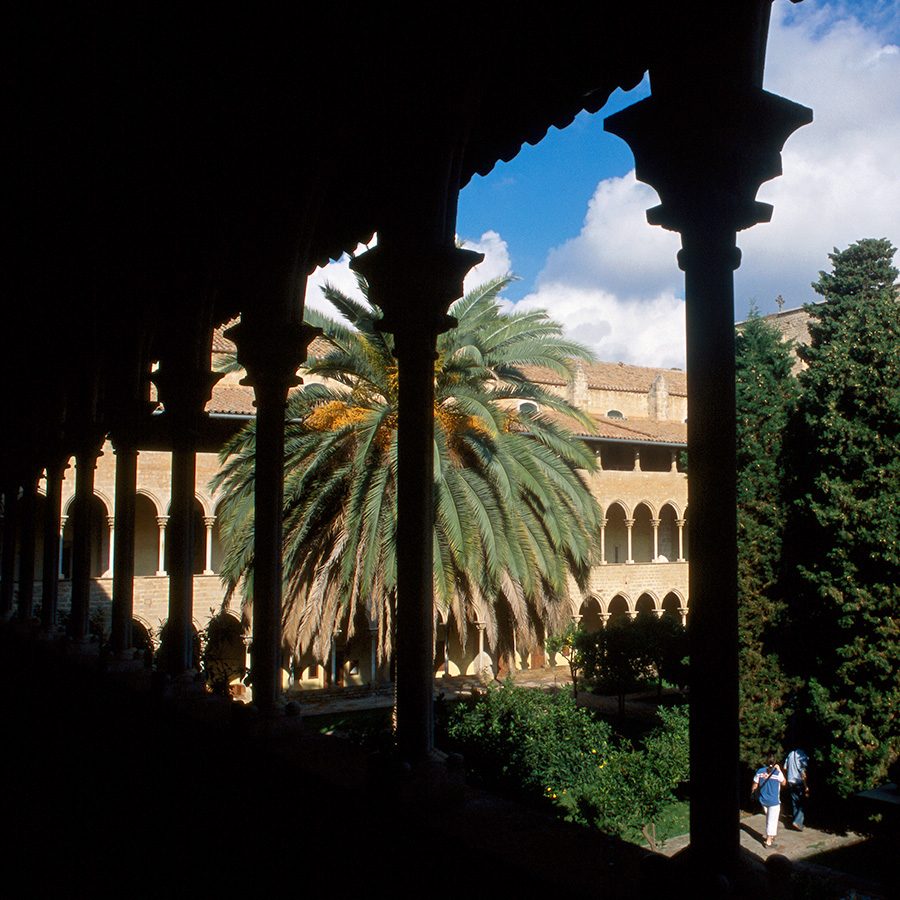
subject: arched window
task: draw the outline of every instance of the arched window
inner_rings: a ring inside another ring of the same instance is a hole
[[[615,419],[623,419],[625,418],[622,412],[615,409],[610,409],[606,414],[608,418]]]
[[[534,416],[538,411],[538,405],[530,401],[524,401],[519,404],[518,408],[519,412]]]

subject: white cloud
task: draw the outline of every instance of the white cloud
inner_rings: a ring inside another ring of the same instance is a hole
[[[813,108],[815,121],[792,135],[783,150],[783,176],[762,186],[758,198],[774,205],[773,222],[750,229],[740,237],[745,262],[735,275],[738,314],[745,312],[747,297],[756,297],[762,307],[771,310],[773,298],[780,293],[792,307],[816,297],[809,285],[828,264],[827,253],[865,237],[887,237],[896,244],[900,239],[900,154],[900,49],[852,16],[853,7],[817,7],[806,3],[788,13],[787,4],[775,4],[765,83],[766,89]]]
[[[544,268],[538,277],[535,291],[516,304],[517,308],[546,308],[554,319],[563,322],[568,336],[590,346],[601,358],[654,366],[684,366],[684,303],[678,296],[683,280],[674,258],[680,245],[678,235],[647,225],[645,209],[659,202],[654,190],[636,181],[633,171],[622,177],[606,179],[599,184],[589,204],[581,234],[550,251]]]
[[[804,5],[788,12],[788,4],[775,4],[769,47],[766,89],[814,108],[815,122],[789,138],[783,156],[784,175],[763,186],[758,198],[775,205],[773,223],[756,226],[738,236],[744,259],[734,278],[737,316],[744,317],[750,300],[755,300],[763,311],[773,311],[778,293],[793,307],[815,297],[809,285],[828,264],[827,253],[863,237],[887,237],[897,244],[900,202],[900,51],[841,7]],[[520,302],[526,306],[547,308],[566,325],[567,333],[591,345],[601,357],[651,365],[684,365],[683,278],[675,262],[679,236],[646,224],[645,210],[658,202],[654,191],[637,182],[633,173],[602,181],[591,198],[580,235],[551,250],[532,294]]]
[[[536,291],[515,304],[516,310],[546,308],[554,320],[564,323],[567,336],[592,348],[601,359],[626,361],[634,364],[684,368],[684,302],[667,290],[655,296],[624,299],[601,289],[575,286],[560,282],[546,282]]]
[[[333,316],[335,311],[323,297],[322,289],[327,282],[350,296],[361,299],[355,275],[349,267],[351,257],[345,253],[339,260],[330,262],[325,266],[317,268],[307,279],[305,305]],[[478,241],[462,240],[463,247],[485,254],[485,260],[471,270],[465,278],[464,290],[468,291],[479,284],[510,272],[511,266],[507,243],[496,231],[488,230]],[[353,255],[358,255],[377,244],[377,234],[367,245],[359,244]]]
[[[357,299],[362,300],[358,287],[355,274],[349,268],[350,256],[344,253],[339,260],[329,262],[326,266],[317,268],[309,277],[307,281],[305,300],[306,307],[313,308],[330,316],[335,316],[335,310],[324,298],[322,290],[325,284],[329,283],[344,293]],[[369,247],[375,246],[376,240],[373,238],[369,245],[359,244],[353,254],[358,255],[364,252]]]
[[[486,256],[484,261],[472,269],[467,275],[464,282],[464,292],[468,292],[478,285],[497,277],[507,275],[511,270],[511,262],[507,243],[496,231],[490,230],[481,235],[480,241],[462,240],[462,247],[482,253]]]

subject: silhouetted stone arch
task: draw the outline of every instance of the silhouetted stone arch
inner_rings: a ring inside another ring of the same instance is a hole
[[[672,616],[681,622],[681,615],[680,608],[684,605],[681,597],[676,591],[671,591],[663,599],[662,604],[663,614],[666,616]]]
[[[613,597],[608,603],[607,608],[610,623],[622,620],[627,619],[630,606],[628,599],[621,593]]]
[[[649,503],[645,501],[638,504],[634,512],[634,524],[632,528],[632,559],[637,563],[650,563],[653,558],[653,534],[651,522],[653,511]]]
[[[636,614],[654,614],[658,607],[656,598],[649,592],[644,592],[638,599],[635,605]]]
[[[144,492],[138,492],[135,501],[135,527],[134,572],[135,576],[150,576],[155,575],[159,566],[159,527],[158,523],[159,509],[153,497]]]
[[[605,556],[607,563],[625,563],[627,558],[627,530],[625,522],[627,517],[627,512],[623,503],[617,501],[610,504],[605,515],[607,522],[605,529]]]
[[[672,502],[668,502],[662,506],[659,514],[658,545],[658,553],[657,560],[671,562],[678,558],[678,537],[676,521],[678,517],[677,510]]]
[[[98,578],[107,572],[109,561],[109,532],[108,519],[111,514],[102,497],[95,493],[91,498],[90,527],[90,574],[92,578]],[[67,520],[63,530],[62,559],[62,578],[71,578],[73,526],[72,509],[75,499],[74,495],[65,505]]]
[[[602,610],[599,601],[593,597],[588,597],[582,602],[579,612],[582,617],[580,623],[580,627],[585,631],[591,633],[597,632],[603,627]]]

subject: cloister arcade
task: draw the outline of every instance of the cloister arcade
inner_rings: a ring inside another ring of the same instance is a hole
[[[198,463],[235,425],[205,410],[218,375],[208,366],[214,328],[241,315],[230,332],[256,403],[255,509],[252,686],[254,705],[268,723],[282,717],[281,540],[285,403],[314,333],[302,325],[306,278],[314,268],[378,234],[378,245],[352,261],[384,313],[383,330],[394,334],[399,387],[396,737],[398,758],[425,783],[434,763],[434,632],[432,572],[433,370],[437,334],[453,325],[445,314],[480,255],[456,246],[456,206],[464,184],[581,113],[599,111],[615,89],[635,87],[648,71],[652,95],[604,121],[634,152],[637,176],[660,195],[647,220],[682,235],[678,264],[685,273],[691,533],[691,859],[710,879],[732,878],[738,866],[737,659],[733,311],[738,232],[770,218],[773,208],[755,200],[760,184],[781,174],[781,148],[812,111],[762,89],[770,0],[661,4],[636,21],[631,3],[580,5],[577,10],[520,8],[514,17],[436,7],[425,16],[398,16],[377,5],[341,17],[341,65],[334,65],[334,10],[311,5],[254,19],[247,11],[183,6],[175,22],[163,5],[143,9],[139,23],[129,7],[77,9],[49,25],[33,13],[15,61],[17,178],[6,216],[21,249],[4,311],[0,376],[8,391],[0,471],[4,508],[0,617],[33,622],[36,569],[42,571],[41,624],[46,634],[57,624],[59,533],[71,524],[70,645],[89,653],[91,572],[109,564],[109,520],[93,525],[95,469],[107,435],[115,457],[115,502],[102,510],[113,519],[110,640],[117,659],[134,652],[136,512],[153,513],[138,495],[139,450],[170,453],[165,532],[171,684],[188,688],[194,652],[195,588]],[[611,513],[624,569],[686,567],[626,560],[661,556],[662,508],[625,496],[614,480],[629,473],[615,465],[601,473],[622,503]],[[276,821],[282,810],[253,784],[254,824]],[[42,559],[36,558],[37,487],[47,471]],[[74,457],[75,497],[63,526],[63,468]],[[621,593],[610,600],[610,615],[629,608]]]

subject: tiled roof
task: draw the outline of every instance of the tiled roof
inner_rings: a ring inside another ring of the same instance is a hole
[[[238,415],[255,416],[256,412],[254,404],[254,389],[250,386],[230,383],[226,384],[217,384],[213,389],[211,400],[206,404],[206,412],[223,415],[227,414]]]
[[[212,353],[230,353],[232,354],[236,352],[236,347],[232,340],[225,337],[224,332],[238,322],[240,318],[235,318],[214,329],[212,340]]]
[[[687,445],[687,423],[671,420],[657,420],[646,418],[630,417],[626,419],[611,419],[606,416],[590,414],[596,429],[592,432],[584,431],[581,425],[570,418],[550,411],[544,411],[544,415],[556,420],[581,436],[590,438],[611,439],[635,442],[657,442],[671,444]]]
[[[668,420],[657,420],[646,418],[610,419],[604,416],[592,416],[596,424],[596,437],[635,441],[652,441],[687,445],[687,423]]]
[[[658,375],[664,375],[669,395],[687,396],[686,374],[683,370],[638,366],[617,362],[596,362],[583,365],[589,388],[647,393]],[[522,366],[522,372],[531,380],[542,384],[564,385],[567,381],[547,368],[532,366]]]
[[[240,320],[236,318],[216,328],[213,333],[211,349],[213,354],[220,353],[225,353],[232,354],[236,353],[236,346],[233,341],[224,336],[224,332]],[[324,338],[317,337],[310,343],[308,351],[309,355],[323,355],[328,352],[331,345]]]

